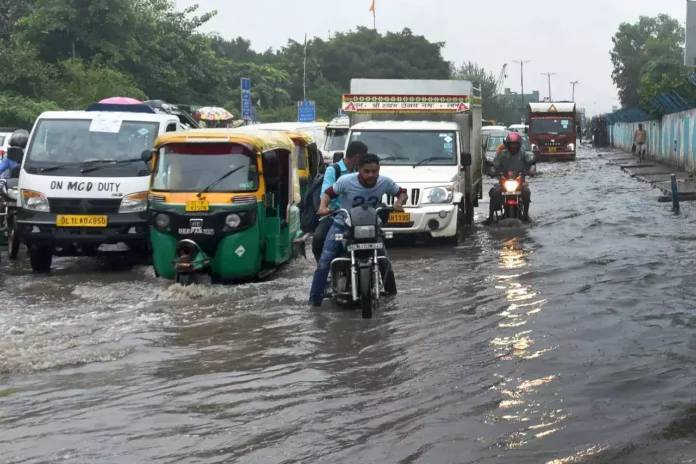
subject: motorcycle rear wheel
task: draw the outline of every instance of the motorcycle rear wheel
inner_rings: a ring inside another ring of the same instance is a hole
[[[360,269],[359,278],[359,291],[361,304],[362,318],[364,319],[368,319],[372,318],[374,301],[373,294],[373,282],[370,268]]]

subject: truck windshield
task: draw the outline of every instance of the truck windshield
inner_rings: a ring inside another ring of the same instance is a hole
[[[572,133],[575,129],[572,119],[555,119],[550,118],[546,119],[533,119],[530,125],[531,132],[535,134],[561,134]]]
[[[26,164],[42,167],[51,166],[72,165],[92,161],[122,161],[138,158],[144,150],[151,150],[159,129],[159,122],[129,121],[121,121],[120,127],[110,127],[108,132],[102,131],[107,129],[92,124],[93,119],[43,119],[38,122],[26,156]]]
[[[338,151],[346,149],[346,141],[349,129],[327,129],[324,150],[329,151]]]
[[[162,147],[159,151],[153,173],[152,190],[163,191],[192,192],[199,192],[221,178],[224,174],[237,169],[234,173],[225,178],[207,191],[214,192],[241,192],[254,191],[258,189],[258,175],[255,155],[239,145],[221,144],[173,144]]]
[[[366,144],[369,152],[380,156],[382,165],[413,165],[430,158],[428,165],[456,165],[457,160],[456,149],[456,133],[452,131],[373,131],[352,131],[350,141],[358,140]]]

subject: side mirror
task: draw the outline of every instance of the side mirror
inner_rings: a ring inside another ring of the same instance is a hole
[[[525,127],[524,132],[526,134],[528,134],[529,130],[527,127]]]
[[[24,149],[19,147],[9,147],[7,151],[7,158],[11,161],[21,164],[23,160],[24,154]]]
[[[145,162],[145,163],[149,163],[153,158],[153,151],[151,150],[144,150],[141,154],[141,160]]]
[[[468,167],[472,165],[472,157],[471,153],[466,152],[462,152],[461,155],[461,161],[460,166],[463,167]]]
[[[333,162],[336,163],[340,161],[344,158],[344,152],[335,152],[333,156]]]
[[[536,158],[535,154],[531,151],[527,151],[525,154],[525,159],[526,163],[532,165],[536,164]]]

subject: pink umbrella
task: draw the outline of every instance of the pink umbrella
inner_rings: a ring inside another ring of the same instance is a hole
[[[136,99],[128,97],[110,97],[99,101],[99,103],[106,104],[120,104],[124,105],[137,104],[142,104],[142,102]]]

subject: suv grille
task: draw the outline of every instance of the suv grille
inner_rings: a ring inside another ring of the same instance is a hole
[[[420,189],[416,188],[412,188],[409,193],[409,197],[407,201],[407,205],[413,206],[417,206],[419,204],[420,196]],[[389,195],[385,195],[384,202],[389,206],[393,206],[396,201],[396,197]]]
[[[121,199],[76,199],[54,198],[48,198],[51,213],[60,214],[117,214],[121,203]]]

